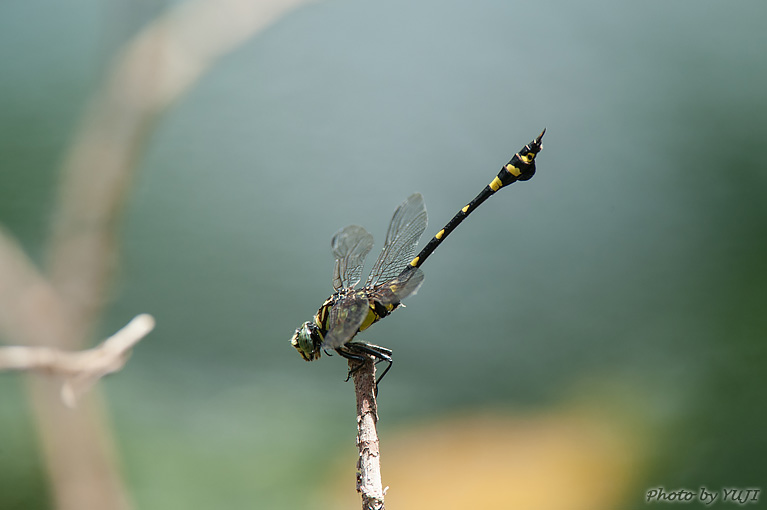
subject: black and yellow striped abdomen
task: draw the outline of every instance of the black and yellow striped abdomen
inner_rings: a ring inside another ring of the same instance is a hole
[[[514,155],[508,163],[504,165],[496,177],[468,204],[461,209],[424,247],[421,251],[410,263],[410,267],[419,268],[431,254],[458,225],[481,204],[501,188],[518,181],[524,181],[532,178],[535,172],[535,157],[542,149],[541,139],[545,133],[545,129],[538,137]]]

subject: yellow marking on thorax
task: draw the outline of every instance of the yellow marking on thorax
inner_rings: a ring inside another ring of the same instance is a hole
[[[410,266],[417,267],[417,265],[420,259],[421,258],[417,256],[410,262]]]
[[[471,204],[467,204],[466,206],[461,209],[461,210],[463,213],[467,213],[468,209],[469,211],[470,205]]]
[[[489,185],[490,188],[494,191],[496,191],[502,187],[502,181],[496,176],[493,180]]]
[[[314,318],[315,324],[323,330],[326,326],[326,322],[328,318],[331,300],[329,298],[320,308]]]
[[[441,229],[435,236],[435,238],[438,240],[440,240],[444,234],[444,229]]]
[[[512,165],[511,164],[507,164],[505,168],[510,173],[515,177],[519,177],[522,173],[519,169]]]

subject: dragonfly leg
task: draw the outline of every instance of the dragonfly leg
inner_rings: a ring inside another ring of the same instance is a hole
[[[368,355],[374,358],[376,364],[383,361],[389,364],[376,381],[376,387],[375,391],[377,396],[378,390],[378,385],[393,365],[392,350],[381,346],[364,342],[357,341],[347,343],[344,347],[349,350],[345,354],[339,350],[340,354],[348,359],[356,359],[364,361],[362,354]],[[362,367],[362,362],[360,365],[350,370],[347,378],[347,382],[350,376]]]
[[[343,357],[350,360],[358,361],[360,363],[353,368],[350,369],[344,382],[348,382],[352,375],[361,368],[366,360],[365,356],[360,354],[355,354],[344,347],[342,347],[335,350]]]

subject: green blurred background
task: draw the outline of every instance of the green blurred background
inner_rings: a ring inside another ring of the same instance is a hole
[[[763,2],[529,2],[504,0],[393,2],[330,0],[298,8],[224,57],[162,116],[147,139],[123,225],[121,266],[100,331],[105,337],[142,311],[155,315],[158,327],[136,350],[124,370],[104,383],[127,485],[139,509],[356,508],[353,469],[356,460],[354,394],[339,356],[307,365],[287,341],[331,292],[330,236],[351,222],[365,226],[381,244],[393,209],[412,192],[423,192],[431,222],[424,237],[432,235],[489,181],[514,152],[548,127],[535,179],[509,187],[482,207],[425,263],[426,283],[404,309],[364,333],[364,339],[393,348],[396,362],[381,389],[379,404],[383,477],[393,497],[406,489],[389,481],[409,470],[407,455],[395,451],[410,439],[428,448],[436,427],[447,435],[445,465],[453,445],[463,441],[469,454],[490,438],[455,432],[480,415],[495,440],[515,440],[578,416],[583,428],[556,428],[578,445],[581,431],[593,431],[607,466],[622,465],[618,481],[614,469],[595,470],[588,489],[598,503],[578,505],[551,469],[525,469],[537,492],[561,492],[562,508],[645,508],[646,489],[762,487],[767,477],[766,349],[767,315],[767,92],[767,5]],[[0,219],[36,261],[42,260],[61,161],[86,106],[118,49],[172,2],[68,1],[0,2]],[[49,491],[21,378],[0,375],[0,509],[49,509]],[[552,465],[567,465],[566,450],[554,448]],[[475,469],[456,455],[455,473]],[[525,446],[550,441],[531,434]]]

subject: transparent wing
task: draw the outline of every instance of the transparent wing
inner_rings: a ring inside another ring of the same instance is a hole
[[[427,215],[422,195],[419,193],[415,193],[406,199],[395,211],[389,226],[384,246],[372,269],[365,286],[373,286],[381,282],[386,282],[398,276],[409,262],[413,259],[417,242],[427,226]]]
[[[328,319],[329,328],[322,346],[324,348],[336,348],[343,345],[353,338],[364,321],[369,311],[369,301],[363,292],[357,292],[347,296],[334,305],[330,312]]]
[[[373,245],[373,237],[363,227],[356,225],[350,225],[336,232],[331,241],[331,246],[335,261],[333,276],[333,286],[335,290],[354,287],[359,282],[365,259]]]
[[[402,271],[400,275],[374,289],[373,296],[385,305],[398,304],[407,297],[415,294],[423,283],[424,275],[420,269],[408,266]]]

